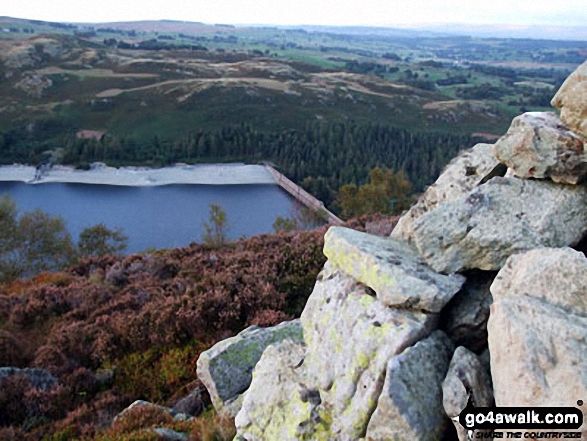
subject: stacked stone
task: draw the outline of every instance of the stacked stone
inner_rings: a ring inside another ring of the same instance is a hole
[[[587,137],[587,62],[563,84],[552,103],[561,109],[561,118],[552,113],[527,113],[515,119],[507,133],[494,145],[480,144],[460,154],[408,212],[401,219],[389,238],[380,238],[341,227],[331,227],[325,237],[324,252],[328,259],[299,321],[257,332],[256,338],[249,329],[203,354],[198,363],[198,375],[207,387],[217,410],[236,417],[237,439],[250,441],[297,440],[440,440],[446,435],[452,417],[460,441],[469,436],[455,419],[466,406],[576,406],[587,397],[587,258],[573,248],[584,238],[587,228],[587,158],[584,148]],[[586,424],[581,435],[587,436]]]

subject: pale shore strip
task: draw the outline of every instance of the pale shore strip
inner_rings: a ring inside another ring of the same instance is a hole
[[[50,168],[43,169],[38,178],[35,166],[17,165],[0,166],[0,181],[13,181],[37,184],[55,182],[111,185],[126,186],[152,186],[176,184],[229,185],[252,184],[276,184],[275,179],[263,165],[248,165],[240,163],[222,164],[202,164],[196,165],[176,164],[172,166],[160,168],[132,167],[113,168],[101,163],[94,163],[89,170],[77,170],[73,167],[56,165]]]

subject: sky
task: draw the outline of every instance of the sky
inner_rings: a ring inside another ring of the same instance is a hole
[[[205,23],[291,25],[347,25],[388,26],[444,23],[573,26],[584,26],[587,21],[587,0],[366,0],[169,0],[165,1],[143,0],[0,0],[0,16],[5,16],[63,22],[105,22],[166,19],[204,22]]]

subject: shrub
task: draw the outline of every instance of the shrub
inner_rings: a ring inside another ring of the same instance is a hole
[[[203,224],[205,232],[202,238],[204,244],[208,245],[214,248],[217,248],[223,245],[228,241],[227,234],[228,226],[226,212],[217,204],[210,204],[209,222]]]

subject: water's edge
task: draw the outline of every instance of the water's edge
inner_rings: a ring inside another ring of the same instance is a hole
[[[89,170],[80,170],[70,166],[41,166],[37,167],[19,164],[0,166],[0,182],[22,182],[30,184],[38,184],[54,182],[63,183],[95,184],[125,186],[155,186],[175,184],[225,185],[262,184],[276,184],[275,179],[264,165],[249,165],[240,163],[220,164],[205,164],[193,165],[181,164],[160,168],[136,167],[123,167],[119,168],[109,167],[102,163],[93,163]]]

